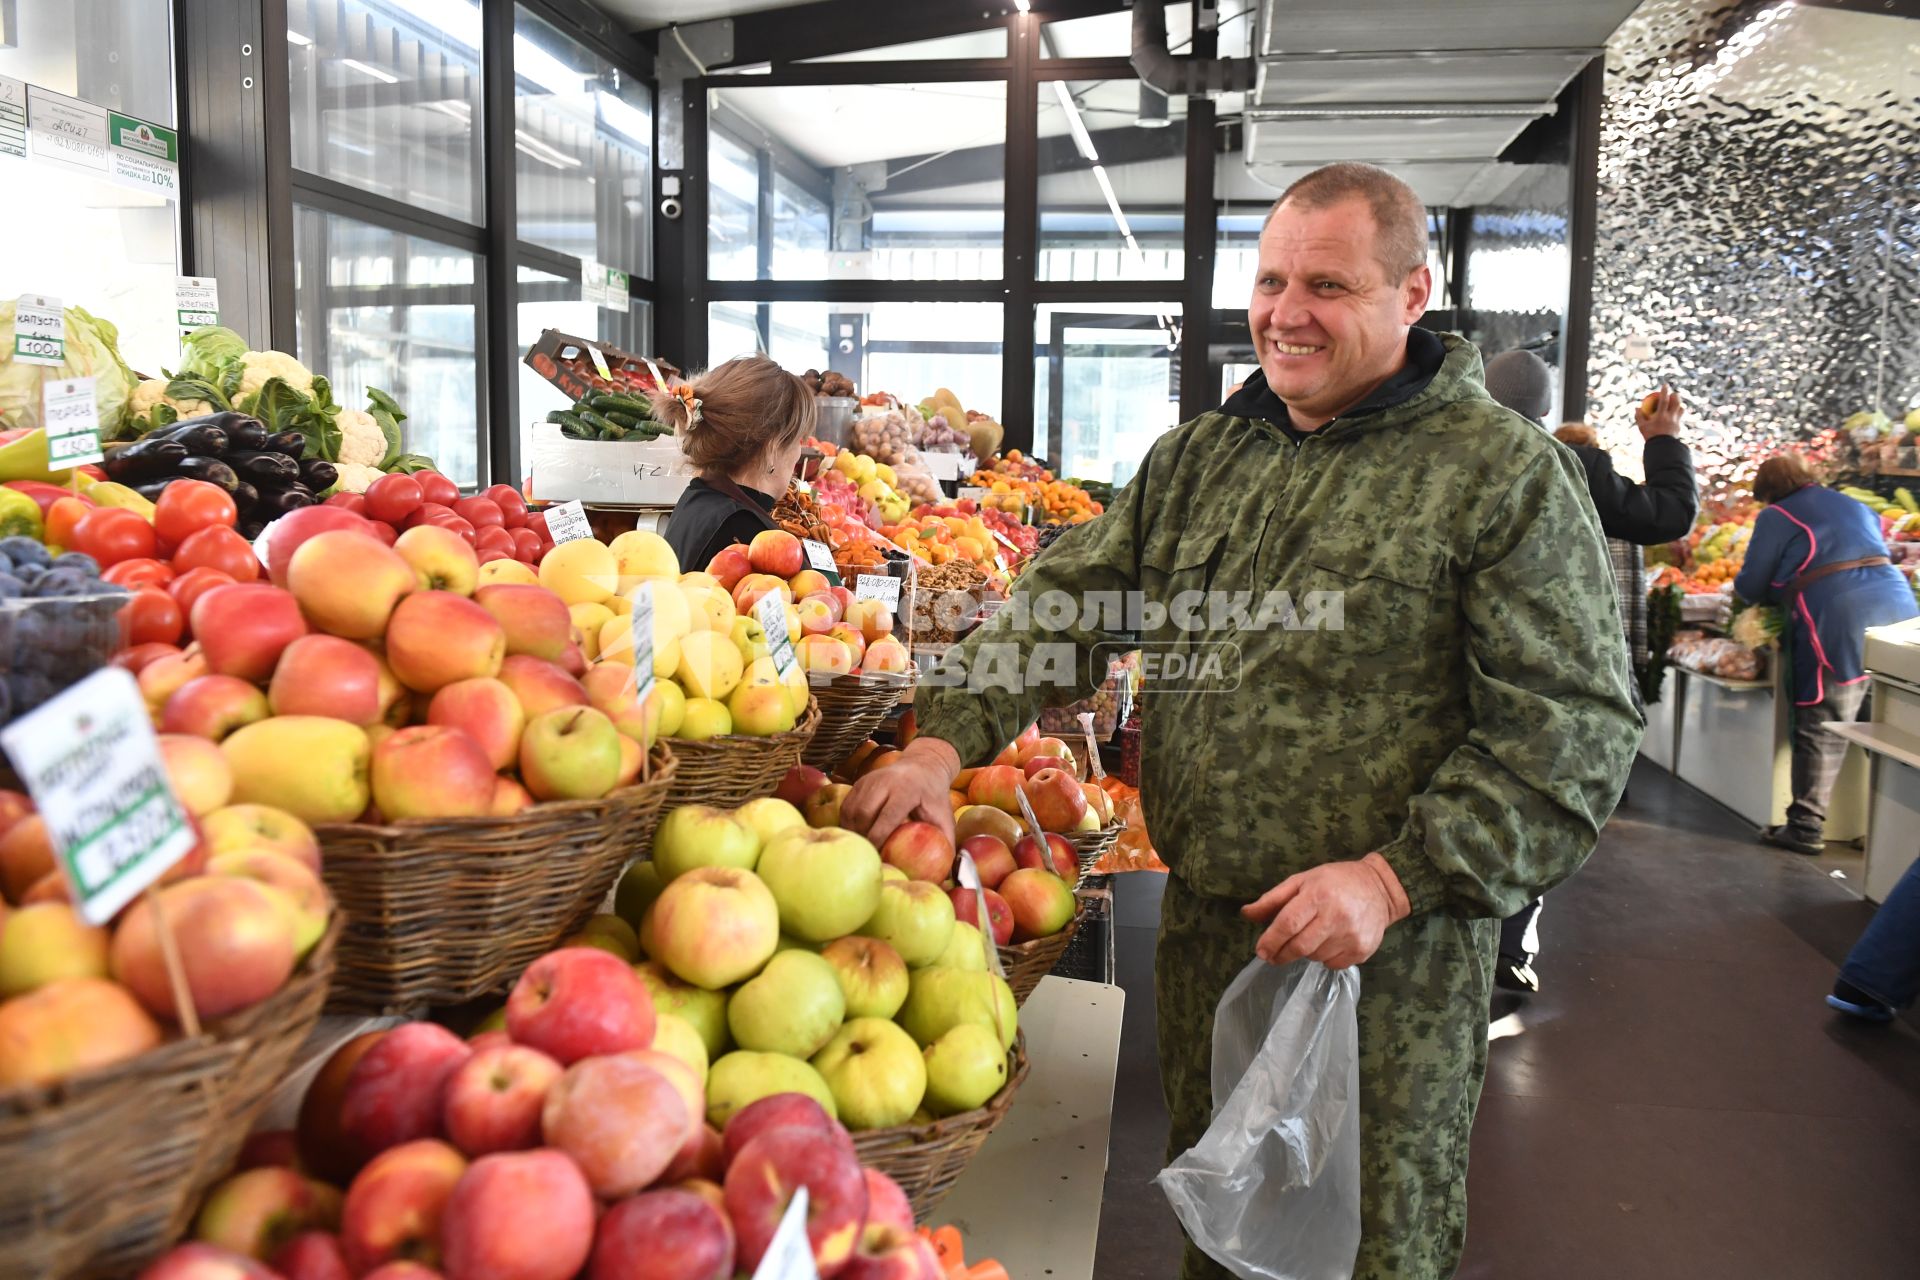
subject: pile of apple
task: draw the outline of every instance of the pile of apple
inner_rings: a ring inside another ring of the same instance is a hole
[[[732,594],[744,614],[768,592],[779,592],[788,603],[796,654],[804,670],[830,676],[857,672],[899,674],[909,670],[911,660],[906,647],[893,637],[895,621],[888,607],[880,600],[857,600],[845,585],[832,585],[824,574],[807,567],[802,540],[783,530],[769,530],[758,533],[749,545],[736,544],[719,552],[706,566],[706,573]]]
[[[71,905],[45,822],[20,792],[0,792],[0,1083],[0,1088],[46,1085],[136,1056],[159,1045],[180,1021],[150,903],[139,897],[104,926],[88,925]],[[242,1012],[280,991],[326,930],[333,904],[319,877],[320,849],[311,831],[289,813],[257,805],[229,803],[234,781],[221,751],[200,739],[162,735],[160,744],[171,785],[201,839],[162,881],[157,896],[179,952],[189,993],[200,1020],[209,1021]]]
[[[791,1199],[802,1186],[809,1194],[807,1234],[819,1276],[853,1280],[944,1280],[932,1244],[916,1233],[908,1198],[889,1177],[861,1166],[847,1131],[821,1102],[798,1092],[764,1091],[749,1102],[721,1101],[705,1085],[708,1057],[699,1035],[681,1017],[656,1011],[656,998],[630,965],[602,950],[572,946],[538,959],[516,983],[499,1021],[467,1041],[432,1023],[412,1022],[350,1040],[323,1066],[302,1103],[297,1133],[255,1135],[239,1173],[211,1191],[198,1216],[191,1243],[148,1268],[142,1280],[263,1275],[262,1261],[287,1280],[431,1280],[727,1280],[758,1266]]]
[[[138,665],[138,680],[160,729],[218,741],[232,770],[237,800],[273,805],[311,823],[504,816],[541,801],[598,798],[636,778],[653,732],[627,669],[588,671],[567,605],[518,561],[502,557],[484,565],[460,532],[433,523],[416,524],[388,546],[364,518],[339,506],[294,511],[265,531],[268,581],[226,584],[207,591],[192,604],[192,646],[146,653]]]

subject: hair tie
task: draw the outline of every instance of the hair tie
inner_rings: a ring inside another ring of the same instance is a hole
[[[701,420],[702,400],[695,395],[691,384],[683,383],[672,389],[672,393],[684,403],[688,412],[688,427],[691,428]]]

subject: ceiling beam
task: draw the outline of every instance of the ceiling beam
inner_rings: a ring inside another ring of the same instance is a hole
[[[1005,148],[999,144],[953,150],[940,159],[890,179],[884,191],[872,193],[882,204],[888,196],[918,193],[1005,179]],[[1184,154],[1184,129],[1146,129],[1126,126],[1088,131],[1102,164],[1110,167],[1151,160],[1177,158]],[[1083,165],[1071,136],[1064,134],[1038,139],[1038,173],[1042,178]],[[904,167],[930,157],[904,156],[888,161],[889,167]]]
[[[816,0],[812,3],[715,20],[732,24],[732,57],[709,67],[787,63],[906,43],[967,34],[1003,27],[1016,10],[1013,0],[979,0],[975,3],[927,3],[908,0]],[[1125,0],[1032,0],[1034,16],[1049,21],[1123,11]],[[664,27],[635,33],[657,44]]]

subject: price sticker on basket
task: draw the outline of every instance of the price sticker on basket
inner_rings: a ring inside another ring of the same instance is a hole
[[[87,377],[46,383],[43,389],[43,423],[46,430],[49,466],[55,470],[103,461],[104,456],[101,448],[94,378]]]
[[[993,937],[991,920],[984,893],[984,886],[971,853],[964,850],[959,852],[958,882],[975,895],[977,927],[982,936],[984,950],[990,971],[1004,980],[1005,974]]]
[[[897,615],[899,607],[901,579],[890,575],[861,574],[856,577],[855,600],[878,600],[885,604],[889,611]]]
[[[1071,875],[1061,869],[1056,861],[1052,844],[1039,822],[1023,789],[1016,791],[1022,813],[1032,837],[1042,852],[1042,856],[1048,870],[1067,879],[1071,883],[1078,873],[1077,865],[1071,869]]]
[[[58,863],[80,915],[91,924],[102,924],[193,849],[198,840],[172,791],[139,687],[130,672],[110,667],[98,671],[0,730],[0,742],[45,820]]]
[[[546,516],[548,533],[556,545],[564,542],[592,537],[592,529],[581,501],[573,500],[547,509]]]
[[[815,539],[802,539],[809,566],[814,570],[824,575],[832,586],[841,586],[841,578],[830,548],[826,544]]]
[[[809,1194],[806,1186],[799,1186],[796,1190],[758,1266],[752,1274],[752,1280],[818,1280],[811,1242],[807,1231]]]
[[[777,592],[770,592],[761,598],[755,607],[755,615],[766,635],[770,655],[780,678],[785,681],[797,667],[797,661],[788,631],[785,598]]]
[[[637,700],[644,701],[652,691],[655,681],[654,671],[653,618],[654,614],[653,583],[648,581],[639,584],[631,594],[631,635]]]
[[[1082,727],[1087,751],[1092,780],[1097,784],[1106,777],[1100,756],[1094,728],[1095,713],[1089,711],[1081,711],[1075,715]]]
[[[55,366],[64,365],[64,307],[59,299],[43,295],[23,295],[18,299],[15,310],[13,359],[16,363]]]

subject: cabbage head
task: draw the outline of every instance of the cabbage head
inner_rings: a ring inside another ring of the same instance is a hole
[[[13,355],[16,301],[0,301],[0,428],[35,428],[41,425],[44,383],[93,376],[102,439],[118,439],[137,380],[117,351],[117,327],[69,303],[64,309],[65,363],[57,367],[16,362]]]

